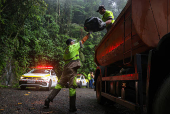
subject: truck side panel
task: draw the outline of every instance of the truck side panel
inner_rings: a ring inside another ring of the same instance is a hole
[[[170,4],[169,0],[132,0],[132,16],[135,28],[139,36],[145,44],[146,44],[150,47],[156,47],[159,41],[163,36],[169,32],[170,32],[169,28],[170,18],[169,19],[170,13],[170,9],[169,11]]]

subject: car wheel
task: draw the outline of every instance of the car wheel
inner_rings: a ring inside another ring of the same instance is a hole
[[[50,79],[49,85],[46,89],[47,91],[51,90],[52,81]]]
[[[80,89],[82,86],[82,82],[80,82]]]
[[[26,86],[20,86],[21,90],[27,89],[26,88]]]
[[[89,83],[87,82],[86,88],[89,88]]]

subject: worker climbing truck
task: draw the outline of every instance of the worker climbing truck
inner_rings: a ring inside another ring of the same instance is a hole
[[[95,73],[95,87],[96,95],[98,103],[102,104],[108,101],[113,101],[140,113],[157,114],[170,114],[170,108],[169,110],[170,102],[170,0],[129,0],[124,8],[120,14],[115,21],[111,29],[103,38],[99,44],[95,49],[95,62],[97,66]]]

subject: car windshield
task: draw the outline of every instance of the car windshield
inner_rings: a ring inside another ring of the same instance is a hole
[[[77,78],[80,78],[80,76],[77,76]]]
[[[82,76],[81,79],[84,79],[84,76]]]
[[[44,69],[36,69],[31,72],[32,73],[38,73],[49,74],[50,72],[50,70]]]

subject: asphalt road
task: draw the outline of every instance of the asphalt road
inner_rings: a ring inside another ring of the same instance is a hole
[[[37,90],[33,88],[25,89],[27,90],[13,89],[4,89],[0,88],[0,114],[134,114],[136,113],[118,104],[111,104],[99,105],[96,100],[96,93],[93,89],[83,88],[76,88],[77,92],[76,101],[77,111],[73,113],[69,113],[69,92],[68,88],[63,88],[58,95],[54,98],[53,103],[50,103],[50,108],[48,109],[43,109],[44,101],[50,93],[53,90],[49,91],[45,91],[44,89]]]

